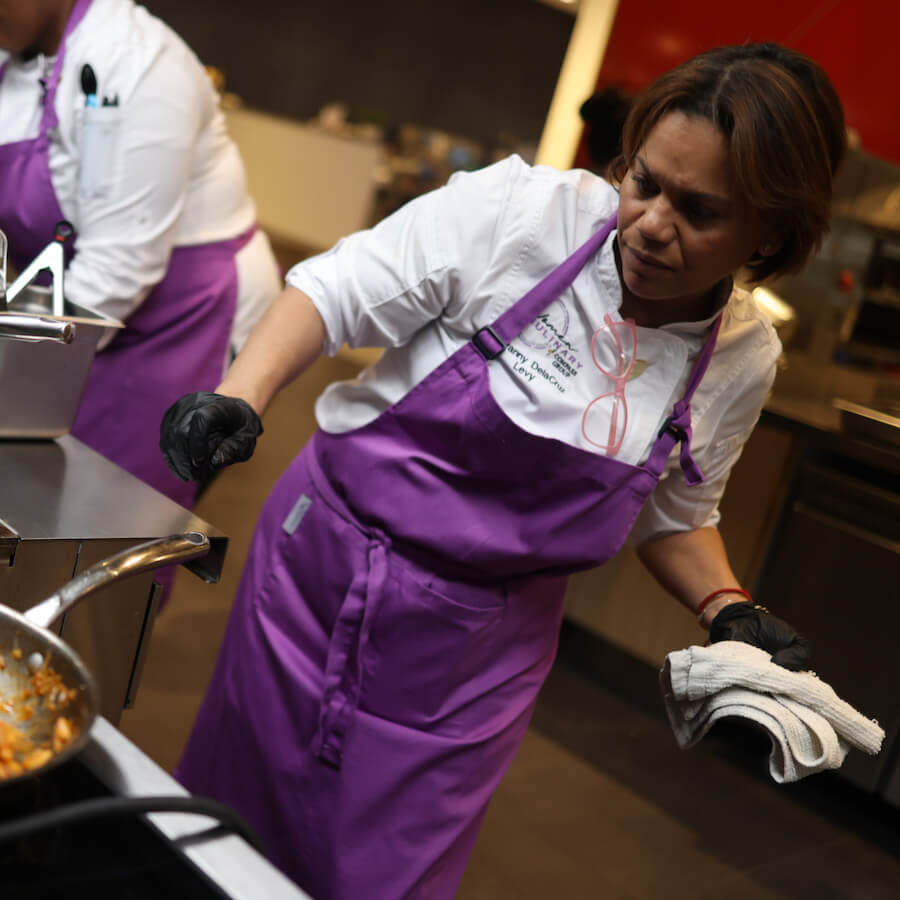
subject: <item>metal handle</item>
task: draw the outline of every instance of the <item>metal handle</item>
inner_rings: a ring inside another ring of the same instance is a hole
[[[25,617],[34,624],[46,628],[52,624],[67,611],[87,597],[111,583],[167,565],[187,561],[209,553],[210,543],[208,536],[198,532],[189,532],[156,539],[133,547],[98,562],[86,569],[45,600],[24,612]]]
[[[64,220],[56,224],[53,240],[27,266],[8,289],[6,297],[7,303],[12,302],[22,290],[29,286],[43,269],[49,270],[52,277],[52,311],[54,316],[61,317],[65,314],[64,286],[65,254],[62,246],[73,234],[74,230],[71,224]]]
[[[0,229],[0,310],[6,310],[7,266],[7,239],[4,232]]]
[[[0,317],[0,338],[7,338],[25,341],[53,341],[66,344],[71,343],[76,333],[76,327],[73,323],[34,315],[2,313]]]

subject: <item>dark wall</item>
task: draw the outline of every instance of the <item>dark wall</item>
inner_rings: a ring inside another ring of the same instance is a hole
[[[333,3],[291,2],[287,0],[144,0],[144,5],[180,33],[204,63],[221,69],[227,77],[226,89],[242,96],[247,105],[302,120],[311,118],[327,102],[344,102],[354,114],[375,115],[386,125],[411,122],[491,143],[502,132],[522,141],[538,141],[575,18],[532,0],[454,0],[438,5],[425,0],[345,0]]]

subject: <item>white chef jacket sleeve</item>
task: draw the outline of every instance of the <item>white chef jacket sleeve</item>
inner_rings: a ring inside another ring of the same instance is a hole
[[[680,464],[678,446],[673,450],[658,486],[646,502],[628,539],[628,545],[637,546],[646,541],[678,532],[716,526],[720,520],[719,504],[724,494],[729,476],[754,428],[773,383],[776,370],[773,357],[770,365],[759,366],[753,374],[752,381],[741,390],[728,390],[729,400],[714,407],[707,414],[720,419],[707,430],[709,423],[703,423],[708,435],[703,447],[692,454],[704,475],[704,482],[692,487],[686,483]]]
[[[298,264],[289,271],[286,281],[309,296],[322,316],[326,330],[325,353],[333,356],[345,342],[351,346],[396,347],[405,344],[419,329],[459,304],[464,304],[476,281],[488,267],[516,179],[527,170],[524,161],[514,156],[472,173],[454,173],[447,185],[411,201],[373,227],[341,239],[331,250]]]
[[[193,163],[195,143],[216,99],[201,68],[176,47],[163,47],[152,52],[137,46],[111,55],[110,67],[105,73],[108,83],[119,86],[119,105],[82,110],[74,123],[71,139],[79,145],[79,182],[74,211],[64,210],[77,223],[78,251],[66,271],[66,289],[69,299],[124,321],[163,277],[167,269]],[[98,123],[104,126],[102,166],[88,156],[91,152],[90,126]]]

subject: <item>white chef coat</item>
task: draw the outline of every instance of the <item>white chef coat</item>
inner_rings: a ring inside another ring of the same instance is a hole
[[[302,262],[289,271],[286,281],[311,297],[326,325],[325,353],[334,354],[341,345],[387,347],[380,359],[353,380],[330,385],[316,402],[317,422],[326,431],[341,432],[366,424],[399,399],[468,340],[477,329],[492,322],[595,232],[616,210],[619,196],[609,183],[586,171],[531,167],[515,155],[478,172],[454,174],[447,186],[410,202],[372,229],[343,238],[332,250]],[[781,346],[775,331],[750,294],[735,287],[728,296],[715,353],[691,404],[693,428],[692,452],[706,479],[700,486],[687,487],[675,452],[633,531],[632,542],[718,523],[718,506],[730,472],[754,426],[772,383]],[[614,232],[569,288],[489,366],[491,392],[506,413],[523,430],[596,451],[581,433],[584,409],[594,397],[612,390],[612,384],[591,359],[591,337],[608,312],[618,322],[622,296],[613,247]],[[637,366],[625,389],[629,421],[618,459],[635,464],[646,461],[662,423],[682,394],[712,319],[638,329]]]
[[[198,58],[170,28],[130,0],[95,0],[68,38],[55,106],[60,126],[51,134],[49,154],[52,183],[63,213],[78,229],[78,251],[65,272],[66,296],[72,301],[124,321],[164,276],[172,248],[231,239],[251,228],[256,216],[238,149],[227,134],[217,96]],[[0,62],[8,61],[0,90],[0,141],[11,142],[34,138],[40,131],[42,81],[49,76],[54,60],[41,55],[27,62],[0,52]],[[238,349],[262,312],[281,289],[279,272],[267,238],[260,230],[237,255],[239,297],[231,344]],[[95,71],[99,98],[116,99],[118,105],[86,109],[80,71],[86,63]]]

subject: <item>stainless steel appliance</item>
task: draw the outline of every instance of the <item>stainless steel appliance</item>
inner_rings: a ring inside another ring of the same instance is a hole
[[[850,305],[841,327],[836,355],[838,361],[867,367],[894,368],[900,365],[900,235],[892,232],[876,232],[872,238],[872,251],[862,279],[863,293],[859,301]]]
[[[34,898],[81,897],[184,900],[310,900],[306,895],[239,836],[217,827],[203,815],[170,814],[94,816],[44,830],[26,838],[0,843],[0,880],[6,897],[20,894]],[[4,788],[0,805],[0,828],[19,825],[23,818],[69,810],[74,805],[106,800],[117,806],[129,798],[180,797],[193,801],[185,790],[102,717],[96,721],[88,744],[81,754],[47,773]]]
[[[173,534],[199,532],[209,537],[211,547],[207,556],[184,564],[206,581],[218,581],[227,548],[227,537],[208,523],[168,499],[73,438],[66,435],[54,441],[0,441],[0,591],[0,602],[21,612],[33,606],[94,563],[140,543]],[[134,703],[155,614],[157,591],[152,570],[104,589],[102,602],[86,603],[66,614],[56,628],[61,638],[81,657],[99,685],[100,714],[116,725],[123,709]]]
[[[0,438],[51,438],[67,433],[75,420],[98,343],[107,329],[124,327],[121,322],[66,300],[64,294],[64,266],[63,243],[72,232],[69,223],[60,223],[54,238],[7,289],[6,282],[6,237],[0,239],[0,375]],[[36,284],[37,277],[48,270],[51,276],[51,285]]]

